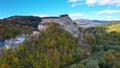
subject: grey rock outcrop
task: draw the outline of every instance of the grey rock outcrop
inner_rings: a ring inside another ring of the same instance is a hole
[[[43,17],[40,23],[41,24],[42,23],[51,23],[52,22],[57,23],[62,26],[64,26],[62,28],[69,32],[71,34],[75,37],[79,38],[80,41],[78,42],[82,43],[83,37],[82,33],[80,33],[79,28],[78,26],[74,24],[70,17],[66,14],[65,15],[61,15],[58,17]],[[38,30],[39,28],[39,26],[41,25],[38,25]]]

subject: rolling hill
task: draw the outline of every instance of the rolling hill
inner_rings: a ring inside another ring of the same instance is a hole
[[[108,23],[105,23],[97,26],[102,27],[106,27],[106,29],[107,27],[106,32],[119,32],[120,34],[120,21],[116,22]]]
[[[41,20],[41,18],[40,17],[26,16],[13,16],[3,19],[0,20],[0,41],[4,41],[2,40],[13,38],[18,35],[23,34],[27,34],[32,33],[33,30],[37,28],[38,24]]]
[[[73,21],[76,22],[79,26],[84,27],[89,27],[98,25],[104,23],[111,22],[109,23],[114,22],[116,21],[109,21],[99,20],[95,20],[83,19],[78,19]]]

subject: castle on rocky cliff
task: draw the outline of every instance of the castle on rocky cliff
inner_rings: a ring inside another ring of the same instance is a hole
[[[48,23],[52,23],[53,22],[59,24],[61,27],[62,25],[63,30],[64,29],[74,36],[77,37],[81,36],[80,31],[79,33],[79,28],[75,25],[70,17],[66,14],[62,15],[58,16],[60,17],[43,17],[41,20],[41,21],[38,26],[38,30],[42,30],[47,28],[48,27]]]
[[[66,14],[62,15],[58,16],[60,17],[44,17],[42,18],[40,24],[39,22],[38,28],[39,30],[44,29],[46,29],[48,25],[48,23],[53,23],[51,22],[57,23],[61,25],[64,25],[65,22],[72,22],[71,18]],[[69,26],[69,23],[68,24]]]

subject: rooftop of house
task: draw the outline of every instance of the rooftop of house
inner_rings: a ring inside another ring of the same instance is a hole
[[[24,41],[25,40],[25,36],[21,35],[19,36],[18,36],[14,39],[7,40],[6,39],[5,44],[18,44]]]

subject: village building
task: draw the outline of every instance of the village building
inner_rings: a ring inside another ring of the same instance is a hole
[[[37,29],[33,31],[32,36],[34,37],[38,37],[40,33],[40,30]]]
[[[42,31],[40,30],[46,30],[48,26],[48,23],[40,23],[38,26],[38,30]]]

